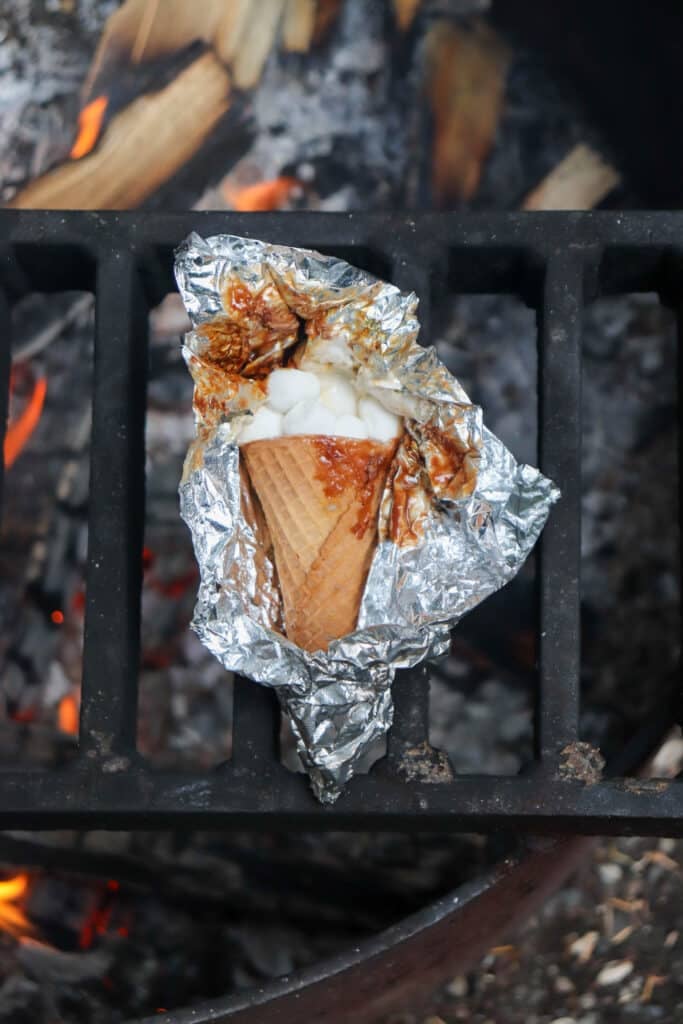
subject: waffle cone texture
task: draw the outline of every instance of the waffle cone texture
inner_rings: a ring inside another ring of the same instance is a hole
[[[363,591],[377,541],[377,523],[380,500],[398,441],[383,443],[345,438],[301,435],[255,441],[242,446],[241,452],[253,489],[261,505],[269,529],[283,603],[286,636],[305,651],[326,650],[330,642],[355,630]]]

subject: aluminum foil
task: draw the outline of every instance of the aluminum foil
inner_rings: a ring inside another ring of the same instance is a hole
[[[183,353],[195,383],[194,407],[197,437],[188,452],[180,488],[181,513],[191,530],[201,579],[192,628],[225,667],[275,689],[296,737],[297,749],[319,800],[333,803],[370,746],[388,730],[392,720],[391,682],[396,671],[447,651],[450,629],[467,612],[516,574],[533,546],[560,491],[535,468],[517,464],[510,452],[482,423],[482,415],[431,348],[418,345],[417,298],[338,259],[314,252],[225,235],[204,239],[193,233],[176,251],[176,279],[194,328],[186,335]],[[355,632],[331,643],[327,652],[308,653],[290,642],[282,633],[282,610],[275,569],[259,537],[259,525],[241,481],[237,435],[245,421],[265,398],[264,374],[298,344],[303,320],[309,357],[354,368],[360,384],[405,419],[406,429],[384,492],[380,513],[380,537],[366,584]],[[443,465],[456,452],[460,472]],[[245,369],[235,376],[235,352]]]

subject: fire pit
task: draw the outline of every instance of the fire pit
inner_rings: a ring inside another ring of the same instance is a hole
[[[483,0],[389,4],[282,1],[298,17],[315,8],[317,28],[303,38],[247,15],[244,52],[218,58],[210,37],[159,52],[145,15],[127,52],[120,18],[85,79],[107,4],[82,0],[78,53],[65,42],[67,13],[52,14],[33,37],[26,3],[8,18],[10,47],[32,40],[28,68],[57,99],[5,120],[11,140],[0,163],[4,199],[19,209],[0,211],[0,312],[17,323],[14,350],[0,349],[0,423],[9,401],[0,582],[0,737],[0,902],[0,1020],[140,1021],[382,1020],[455,970],[466,970],[502,930],[528,914],[586,853],[589,834],[681,834],[681,782],[635,774],[675,718],[676,538],[670,511],[676,471],[673,312],[679,312],[681,216],[649,213],[516,214],[503,209],[598,204],[620,180],[594,130],[534,57],[509,50],[494,33],[506,16],[497,3],[483,26],[451,16],[485,11]],[[423,332],[518,457],[540,465],[563,489],[537,553],[520,577],[459,624],[448,660],[397,678],[396,718],[387,742],[331,809],[312,798],[269,690],[225,674],[187,631],[198,579],[189,538],[179,520],[176,492],[183,452],[192,431],[189,384],[177,350],[185,322],[173,299],[172,248],[190,232],[239,234],[331,252],[419,294]],[[20,207],[140,204],[138,214],[35,212]],[[624,155],[624,183],[608,203],[632,203],[630,187],[649,188]],[[156,120],[167,133],[144,132]]]

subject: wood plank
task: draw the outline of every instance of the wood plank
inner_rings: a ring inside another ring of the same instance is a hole
[[[315,23],[315,0],[288,0],[283,20],[282,37],[284,49],[290,52],[306,53],[310,49]]]
[[[443,205],[472,198],[478,187],[484,162],[494,142],[501,111],[510,52],[500,38],[482,22],[464,28],[446,20],[439,20],[429,31],[426,38],[427,88],[434,119],[434,133],[432,183],[435,200]]]
[[[80,209],[126,209],[139,205],[191,158],[229,107],[230,78],[227,71],[212,52],[207,52],[189,66],[162,91],[138,98],[113,119],[99,145],[89,156],[62,165],[31,183],[14,197],[9,206],[19,208]]]
[[[522,205],[524,210],[588,210],[599,204],[620,182],[620,173],[604,160],[602,156],[585,144],[577,144],[527,196]]]
[[[275,43],[277,33],[284,8],[285,0],[259,0],[259,4],[252,8],[251,16],[233,63],[233,76],[236,87],[243,89],[253,88],[259,81],[265,63]]]

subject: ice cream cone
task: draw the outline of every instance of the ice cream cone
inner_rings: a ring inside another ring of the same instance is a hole
[[[307,651],[326,650],[331,641],[355,629],[363,590],[377,540],[377,518],[380,499],[397,441],[387,443],[328,436],[287,436],[247,443],[241,449],[253,488],[260,502],[270,531],[284,608],[285,627],[288,638]]]

